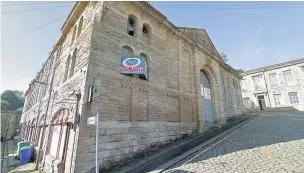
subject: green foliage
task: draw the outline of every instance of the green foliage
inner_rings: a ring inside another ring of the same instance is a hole
[[[1,95],[1,110],[14,110],[19,108],[23,106],[24,102],[24,96],[22,91],[14,90],[16,91],[9,90],[5,90]]]
[[[236,69],[236,70],[239,74],[244,73],[244,70],[240,69]]]
[[[10,105],[7,101],[3,100],[1,100],[1,110],[10,110]]]

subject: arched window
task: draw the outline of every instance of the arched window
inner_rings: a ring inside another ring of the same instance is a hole
[[[71,61],[70,71],[69,74],[69,78],[73,76],[74,74],[75,65],[76,61],[76,53],[77,49],[75,49],[72,56]]]
[[[143,35],[148,36],[146,37],[151,37],[151,28],[149,24],[145,23],[144,25],[143,23],[142,31]]]
[[[143,25],[143,26],[142,30],[143,34],[148,34],[149,31],[146,25]]]
[[[142,74],[138,75],[138,78],[141,79],[148,80],[148,64],[147,60],[146,55],[142,53],[141,55],[140,53],[140,59],[143,60],[144,60],[145,74]]]
[[[127,32],[129,35],[134,36],[136,27],[137,21],[136,17],[133,15],[129,15],[127,25]]]
[[[121,59],[122,59],[130,57],[134,57],[134,53],[132,49],[129,47],[125,46],[122,48]],[[132,74],[126,74],[124,75],[131,76],[135,76]]]
[[[150,26],[150,24],[149,26],[146,22],[145,24],[143,24],[142,30],[142,34],[144,37],[143,36],[143,41],[144,41],[149,44],[151,43],[151,39],[150,39],[152,35],[152,31],[151,33],[152,30]]]
[[[75,26],[73,30],[72,36],[71,45],[74,43],[77,29],[77,26]]]
[[[121,57],[125,58],[126,57],[133,57],[134,56],[134,52],[133,51],[130,47],[125,46],[122,48],[122,52]]]
[[[67,79],[68,73],[70,62],[71,57],[69,54],[69,58],[68,56],[65,67],[65,70],[63,82],[65,82]]]
[[[82,16],[79,22],[77,34],[77,38],[81,35],[83,22],[83,16]]]

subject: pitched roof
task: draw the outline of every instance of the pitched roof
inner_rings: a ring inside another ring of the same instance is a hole
[[[259,68],[246,71],[245,72],[241,74],[243,76],[251,74],[260,72],[265,71],[281,68],[289,66],[298,64],[303,63],[304,63],[304,58],[302,58],[294,60],[281,63],[276,64],[263,67]]]

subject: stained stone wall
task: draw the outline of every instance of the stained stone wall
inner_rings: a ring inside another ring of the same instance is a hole
[[[148,7],[139,2],[105,2],[99,18],[95,20],[92,36],[92,46],[88,69],[88,75],[85,88],[87,93],[90,85],[94,86],[94,102],[90,104],[84,104],[82,112],[75,170],[77,172],[90,172],[95,166],[95,128],[86,124],[87,117],[95,116],[97,111],[100,113],[99,162],[104,169],[115,163],[131,157],[137,153],[159,143],[166,143],[183,135],[205,130],[205,121],[202,117],[200,94],[199,73],[202,69],[208,73],[212,84],[212,95],[215,120],[223,124],[228,117],[240,115],[242,106],[237,104],[237,99],[224,101],[223,95],[227,95],[233,98],[233,93],[239,96],[240,92],[236,84],[231,83],[232,78],[236,81],[240,80],[240,76],[238,75],[220,60],[212,43],[205,31],[201,39],[204,41],[205,46],[197,45],[186,36],[182,36],[184,31],[174,32],[171,25],[165,22],[159,24],[160,16],[153,15],[153,11],[143,12]],[[148,80],[143,80],[138,78],[120,74],[120,60],[123,45],[131,48],[137,58],[142,52],[146,55],[149,69]],[[127,34],[127,21],[130,14],[136,17],[135,35],[133,37]],[[151,36],[149,39],[141,33],[143,24],[148,24],[151,28]],[[222,71],[225,79],[229,77],[225,82],[220,75]],[[226,112],[227,108],[231,111]],[[227,89],[223,88],[224,84]]]
[[[56,110],[65,107],[76,112],[76,101],[69,93],[74,90],[81,93],[81,99],[79,105],[80,122],[70,134],[71,145],[68,145],[68,153],[72,155],[72,159],[66,162],[65,172],[91,172],[95,164],[95,126],[87,126],[87,117],[95,116],[98,111],[100,115],[99,136],[99,162],[102,168],[106,168],[154,145],[167,142],[180,137],[184,134],[188,134],[205,131],[207,125],[202,115],[201,97],[199,76],[200,70],[204,70],[207,74],[211,83],[213,111],[216,122],[223,124],[229,116],[240,116],[242,105],[237,105],[237,96],[241,93],[234,81],[239,81],[240,77],[232,68],[222,62],[205,30],[181,28],[175,26],[146,2],[78,2],[78,6],[73,9],[66,24],[63,28],[70,27],[69,31],[63,30],[64,34],[56,44],[51,52],[47,61],[48,66],[44,66],[36,76],[40,81],[51,82],[51,67],[56,64],[53,88],[48,115],[48,121]],[[148,80],[143,80],[138,78],[120,74],[120,60],[123,46],[129,46],[137,58],[142,54],[146,55],[148,66]],[[22,122],[36,118],[39,109],[43,115],[47,105],[49,86],[44,87],[32,84],[27,92],[26,99],[27,107],[23,113]],[[67,80],[63,81],[66,68],[67,59],[76,50],[76,57],[75,74]],[[46,153],[44,171],[61,172],[58,168],[59,160]],[[136,17],[135,35],[133,37],[127,34],[127,22],[129,14]],[[74,27],[79,26],[80,18],[83,18],[82,33],[72,44]],[[90,86],[94,86],[93,95],[94,103],[88,102],[88,96]],[[149,37],[142,34],[143,23],[149,26]],[[191,33],[196,36],[202,36],[198,39],[191,37]],[[46,148],[47,143],[45,138],[44,143]],[[45,136],[49,136],[48,130]]]

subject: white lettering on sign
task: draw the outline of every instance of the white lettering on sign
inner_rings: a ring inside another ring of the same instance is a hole
[[[205,99],[211,100],[211,90],[209,88],[205,88],[204,86],[204,91]]]
[[[96,125],[97,123],[95,115],[94,117],[89,117],[87,120],[87,124],[90,125]]]

